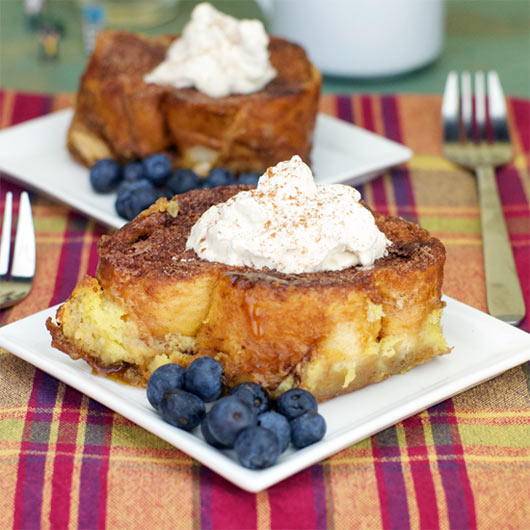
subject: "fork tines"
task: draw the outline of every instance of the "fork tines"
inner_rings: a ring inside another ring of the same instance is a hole
[[[507,112],[505,99],[497,72],[489,70],[486,80],[484,73],[480,71],[475,72],[473,78],[468,71],[462,72],[459,79],[458,72],[452,71],[448,75],[445,87],[442,108],[442,113],[444,124],[444,138],[446,142],[471,141],[486,141],[491,137],[494,141],[509,142],[509,135],[507,123]]]
[[[35,239],[30,201],[29,196],[27,192],[22,192],[20,199],[16,233],[11,270],[10,275],[12,280],[33,278],[35,273],[36,257]],[[10,256],[13,201],[12,192],[6,192],[2,230],[2,234],[0,242],[0,279],[7,277],[9,270]]]

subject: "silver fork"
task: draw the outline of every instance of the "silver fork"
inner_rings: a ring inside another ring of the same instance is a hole
[[[4,214],[0,244],[0,308],[12,306],[27,296],[31,290],[35,273],[36,261],[36,249],[32,213],[28,192],[21,192],[15,242],[12,263],[10,269],[10,249],[11,245],[12,207],[13,198],[11,192],[6,192]]]
[[[497,73],[490,70],[487,75],[487,98],[485,77],[482,72],[476,72],[474,76],[475,91],[473,104],[472,80],[469,72],[463,72],[460,79],[460,91],[458,73],[450,72],[446,82],[442,106],[442,114],[444,130],[444,154],[450,160],[476,172],[480,208],[488,310],[491,315],[511,324],[518,324],[525,316],[525,306],[518,278],[496,183],[494,167],[508,163],[513,157],[506,117],[507,113],[505,99]]]

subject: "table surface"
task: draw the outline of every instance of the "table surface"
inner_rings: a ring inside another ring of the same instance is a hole
[[[499,72],[506,94],[523,97],[530,97],[530,3],[526,0],[448,0],[446,4],[446,37],[443,52],[436,62],[418,71],[390,79],[375,80],[325,79],[323,91],[339,93],[363,92],[410,93],[439,93],[442,89],[447,73],[451,70],[495,69]],[[43,61],[39,59],[39,46],[38,35],[31,30],[25,19],[22,0],[0,0],[0,86],[7,88],[48,92],[70,92],[76,89],[79,76],[83,69],[86,61],[82,43],[79,4],[71,0],[49,0],[48,13],[65,23],[66,33],[60,44],[60,55],[57,61]],[[188,18],[194,2],[187,0],[181,0],[173,13],[170,22],[146,31],[152,33],[179,32]],[[261,18],[262,13],[252,0],[227,0],[213,2],[222,10],[240,17]]]
[[[154,435],[5,351],[0,352],[0,528],[185,528],[189,530],[239,528],[275,529],[408,528],[526,528],[530,519],[530,363],[526,363],[390,427],[257,494],[246,493]],[[479,209],[473,175],[443,159],[440,141],[440,95],[333,95],[327,94],[321,99],[321,110],[407,145],[415,152],[410,161],[359,187],[364,198],[374,209],[416,221],[444,242],[447,252],[444,293],[484,311],[486,307]],[[33,293],[21,303],[0,313],[0,326],[63,301],[85,273],[94,274],[97,262],[97,241],[106,230],[83,216],[40,195],[32,194],[39,261]],[[498,185],[526,305],[530,308],[530,127],[530,100],[512,98],[507,102],[516,155],[513,162],[498,171]],[[74,96],[28,94],[0,91],[2,127],[71,105]],[[20,189],[2,174],[2,191],[13,190],[17,200]],[[529,316],[520,327],[529,332]],[[466,355],[457,348],[450,355]]]

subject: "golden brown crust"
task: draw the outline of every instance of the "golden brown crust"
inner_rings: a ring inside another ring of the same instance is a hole
[[[98,246],[99,256],[98,277],[103,286],[121,281],[125,278],[134,278],[148,274],[152,280],[162,281],[168,277],[175,279],[182,277],[187,278],[215,267],[221,272],[232,274],[248,274],[257,282],[272,278],[301,287],[309,287],[335,285],[358,285],[369,289],[375,273],[390,268],[395,273],[400,270],[403,276],[414,270],[423,271],[434,263],[444,262],[445,249],[438,239],[432,238],[427,231],[416,225],[400,218],[374,213],[376,223],[392,242],[387,257],[376,261],[374,271],[355,267],[339,271],[290,275],[264,268],[258,275],[254,269],[216,264],[199,259],[193,251],[187,251],[185,247],[189,232],[202,213],[214,204],[225,201],[240,191],[247,190],[250,186],[228,186],[194,190],[172,199],[180,204],[178,217],[169,218],[163,211],[154,210],[150,217],[140,216],[128,223],[110,237],[103,235]]]
[[[372,269],[353,267],[342,271],[288,275],[265,269],[259,271],[200,260],[194,252],[184,250],[190,228],[202,213],[213,204],[224,201],[247,186],[233,186],[188,192],[169,201],[162,199],[111,236],[103,236],[99,244],[100,259],[96,279],[86,277],[77,287],[70,300],[58,310],[56,327],[50,320],[49,327],[55,346],[75,358],[84,358],[97,370],[104,366],[130,373],[126,378],[136,383],[140,373],[146,377],[162,362],[178,362],[186,366],[197,355],[212,355],[223,364],[227,385],[249,380],[260,382],[274,394],[296,385],[311,390],[320,401],[360,388],[449,351],[440,331],[441,297],[445,251],[443,245],[425,230],[400,218],[374,214],[379,227],[392,242],[388,256],[376,261]],[[112,348],[117,342],[124,346],[103,362],[100,357],[108,354],[106,347],[92,346],[107,321],[113,321],[119,337],[111,334]],[[78,334],[89,321],[99,321],[85,333],[90,338],[80,347]]]
[[[200,160],[236,171],[261,171],[298,153],[308,163],[322,77],[308,60],[302,48],[285,40],[271,37],[269,48],[271,62],[279,74],[263,90],[247,95],[233,95],[222,98],[212,98],[192,88],[181,89],[144,83],[143,76],[163,60],[167,48],[176,36],[168,35],[151,38],[128,32],[106,31],[98,36],[95,49],[81,80],[74,117],[67,136],[67,145],[74,158],[89,166],[96,160],[109,155],[124,161],[163,151],[172,151],[175,164],[194,168]]]

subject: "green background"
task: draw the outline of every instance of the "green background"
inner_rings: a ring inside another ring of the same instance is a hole
[[[448,70],[494,69],[499,72],[506,94],[515,96],[530,98],[530,0],[446,0],[446,32],[444,49],[440,57],[433,64],[403,76],[385,79],[365,80],[325,78],[324,90],[328,92],[396,92],[441,93]],[[84,68],[87,57],[83,50],[79,2],[71,0],[48,0],[46,13],[64,24],[66,32],[60,43],[60,52],[58,60],[46,61],[39,58],[39,44],[38,33],[31,29],[25,17],[22,0],[0,0],[0,87],[5,88],[32,91],[63,92],[76,90],[79,76]],[[182,0],[173,11],[168,22],[145,31],[152,34],[171,32],[179,32],[186,21],[195,2]],[[223,11],[245,18],[262,18],[261,12],[252,0],[226,0],[212,2]]]

